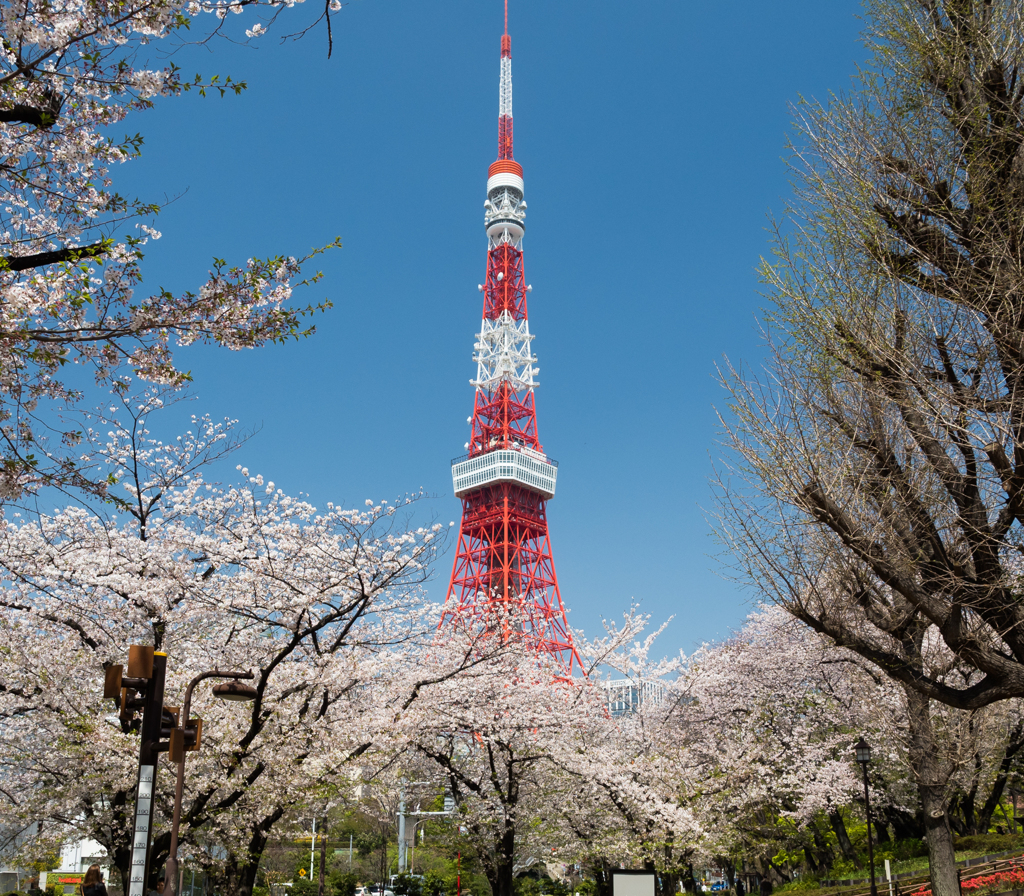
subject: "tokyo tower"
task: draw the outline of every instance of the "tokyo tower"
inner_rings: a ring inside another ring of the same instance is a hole
[[[475,346],[475,399],[467,454],[452,461],[454,492],[461,499],[463,510],[458,545],[441,624],[500,628],[504,640],[520,638],[533,650],[552,656],[568,676],[582,669],[567,622],[554,567],[545,507],[554,494],[558,464],[546,456],[538,437],[534,395],[537,371],[528,320],[522,246],[526,208],[522,167],[513,157],[511,51],[506,0],[504,33],[501,38],[498,159],[489,166],[484,220],[488,241],[486,279],[479,289],[484,295],[482,324]]]

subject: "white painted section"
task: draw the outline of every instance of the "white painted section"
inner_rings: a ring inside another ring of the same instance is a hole
[[[144,896],[146,882],[145,877],[146,863],[150,832],[149,828],[152,815],[153,788],[156,769],[155,765],[140,765],[131,864],[129,874],[129,896]]]
[[[524,182],[522,177],[512,172],[502,172],[489,177],[487,183],[487,190],[488,196],[494,188],[503,187],[511,187],[518,190],[521,195],[524,191]]]
[[[515,482],[550,499],[554,496],[558,467],[538,452],[512,449],[498,449],[453,464],[452,469],[454,493],[459,497],[475,489],[497,482]]]
[[[537,384],[534,378],[540,370],[533,366],[538,359],[532,354],[530,344],[534,337],[529,333],[528,320],[515,321],[506,310],[497,320],[484,319],[474,347],[476,351],[473,358],[478,364],[477,378],[470,383],[478,388],[491,391],[502,381],[508,382],[515,391],[532,390]]]
[[[501,58],[500,80],[499,103],[499,117],[503,116],[512,117],[512,91],[511,68],[511,58],[505,57]]]
[[[485,216],[485,226],[491,247],[507,240],[518,246],[524,234],[524,227],[527,205],[521,198],[521,192],[514,192],[506,188],[505,190],[491,194],[494,198],[489,198],[484,202]]]

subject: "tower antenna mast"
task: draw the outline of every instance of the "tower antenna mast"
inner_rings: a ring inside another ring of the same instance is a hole
[[[474,407],[465,455],[452,461],[453,485],[463,509],[458,545],[441,623],[499,633],[504,641],[519,639],[535,652],[553,657],[566,677],[583,671],[566,618],[554,567],[545,504],[554,496],[558,465],[545,454],[538,437],[534,392],[538,372],[529,327],[522,247],[526,212],[522,166],[513,157],[511,42],[507,26],[508,4],[505,0],[505,30],[501,38],[498,159],[489,166],[484,220],[488,246],[482,321],[475,347]]]

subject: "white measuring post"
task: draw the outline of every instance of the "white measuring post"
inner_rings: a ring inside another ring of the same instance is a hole
[[[310,867],[309,878],[311,882],[313,878],[314,866],[316,835],[316,820],[314,815],[312,826],[311,849]]]
[[[891,871],[890,863],[889,859],[885,859],[884,862],[886,878],[887,878],[889,886],[889,892],[890,896],[893,896],[893,881]]]
[[[152,812],[153,790],[156,768],[155,764],[151,765],[140,765],[133,839],[129,896],[144,896],[146,888],[147,858]]]

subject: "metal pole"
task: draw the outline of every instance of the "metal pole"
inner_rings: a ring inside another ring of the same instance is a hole
[[[154,802],[154,792],[158,755],[157,747],[160,737],[167,655],[162,652],[153,652],[152,672],[146,686],[144,711],[141,729],[138,785],[136,799],[136,808],[129,880],[129,896],[143,896],[148,885],[151,833]]]
[[[398,873],[401,874],[405,872],[407,859],[405,833],[405,792],[403,786],[400,790],[400,801],[398,813]]]
[[[350,873],[352,869],[353,859],[353,836],[350,832],[349,860]]]
[[[862,762],[865,796],[867,824],[869,862],[870,868],[870,890],[871,896],[878,896],[875,875],[874,858],[873,860],[872,824],[868,782],[867,766],[867,762]]]

